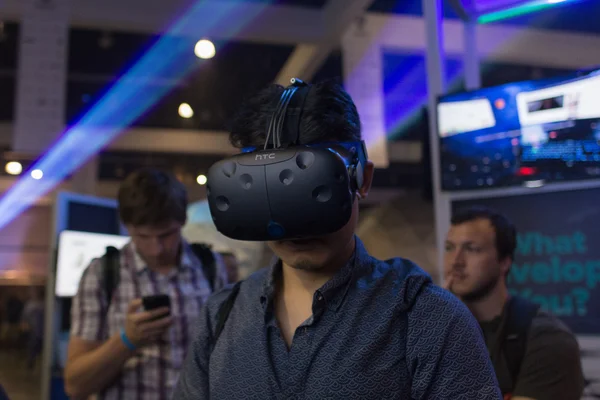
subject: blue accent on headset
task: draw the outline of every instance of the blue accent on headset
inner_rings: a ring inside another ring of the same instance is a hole
[[[270,221],[268,225],[268,226],[267,230],[270,236],[274,238],[279,238],[284,236],[285,234],[285,229],[279,224],[273,221]]]

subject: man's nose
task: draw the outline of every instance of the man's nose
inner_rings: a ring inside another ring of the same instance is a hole
[[[464,252],[460,249],[455,251],[452,258],[452,262],[451,264],[453,268],[460,268],[464,267],[465,261],[464,256]]]
[[[161,239],[159,238],[153,238],[151,242],[150,251],[152,254],[153,255],[157,255],[161,253],[164,247]]]

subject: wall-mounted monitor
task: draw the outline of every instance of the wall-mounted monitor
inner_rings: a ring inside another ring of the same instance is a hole
[[[538,186],[545,183],[600,178],[600,70],[557,79],[521,82],[441,97],[437,105],[442,190],[449,191],[478,189],[507,186]]]
[[[77,292],[80,280],[84,271],[93,259],[100,257],[105,253],[106,247],[111,246],[118,248],[122,247],[129,241],[129,237],[123,236],[83,232],[66,230],[59,234],[57,262],[55,294],[59,297],[73,297]]]

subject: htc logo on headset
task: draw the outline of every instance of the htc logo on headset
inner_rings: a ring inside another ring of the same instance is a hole
[[[255,156],[255,160],[258,161],[262,161],[270,159],[274,159],[276,158],[276,154],[274,153],[270,153],[268,154],[256,154]]]

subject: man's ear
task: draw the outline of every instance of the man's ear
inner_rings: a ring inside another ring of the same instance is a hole
[[[500,262],[501,270],[501,271],[505,277],[506,278],[508,278],[509,273],[512,266],[513,262],[512,258],[507,256],[505,259]]]
[[[363,171],[363,182],[362,187],[358,190],[357,194],[359,199],[363,199],[367,197],[371,187],[373,179],[374,171],[374,164],[368,159],[364,166]]]

